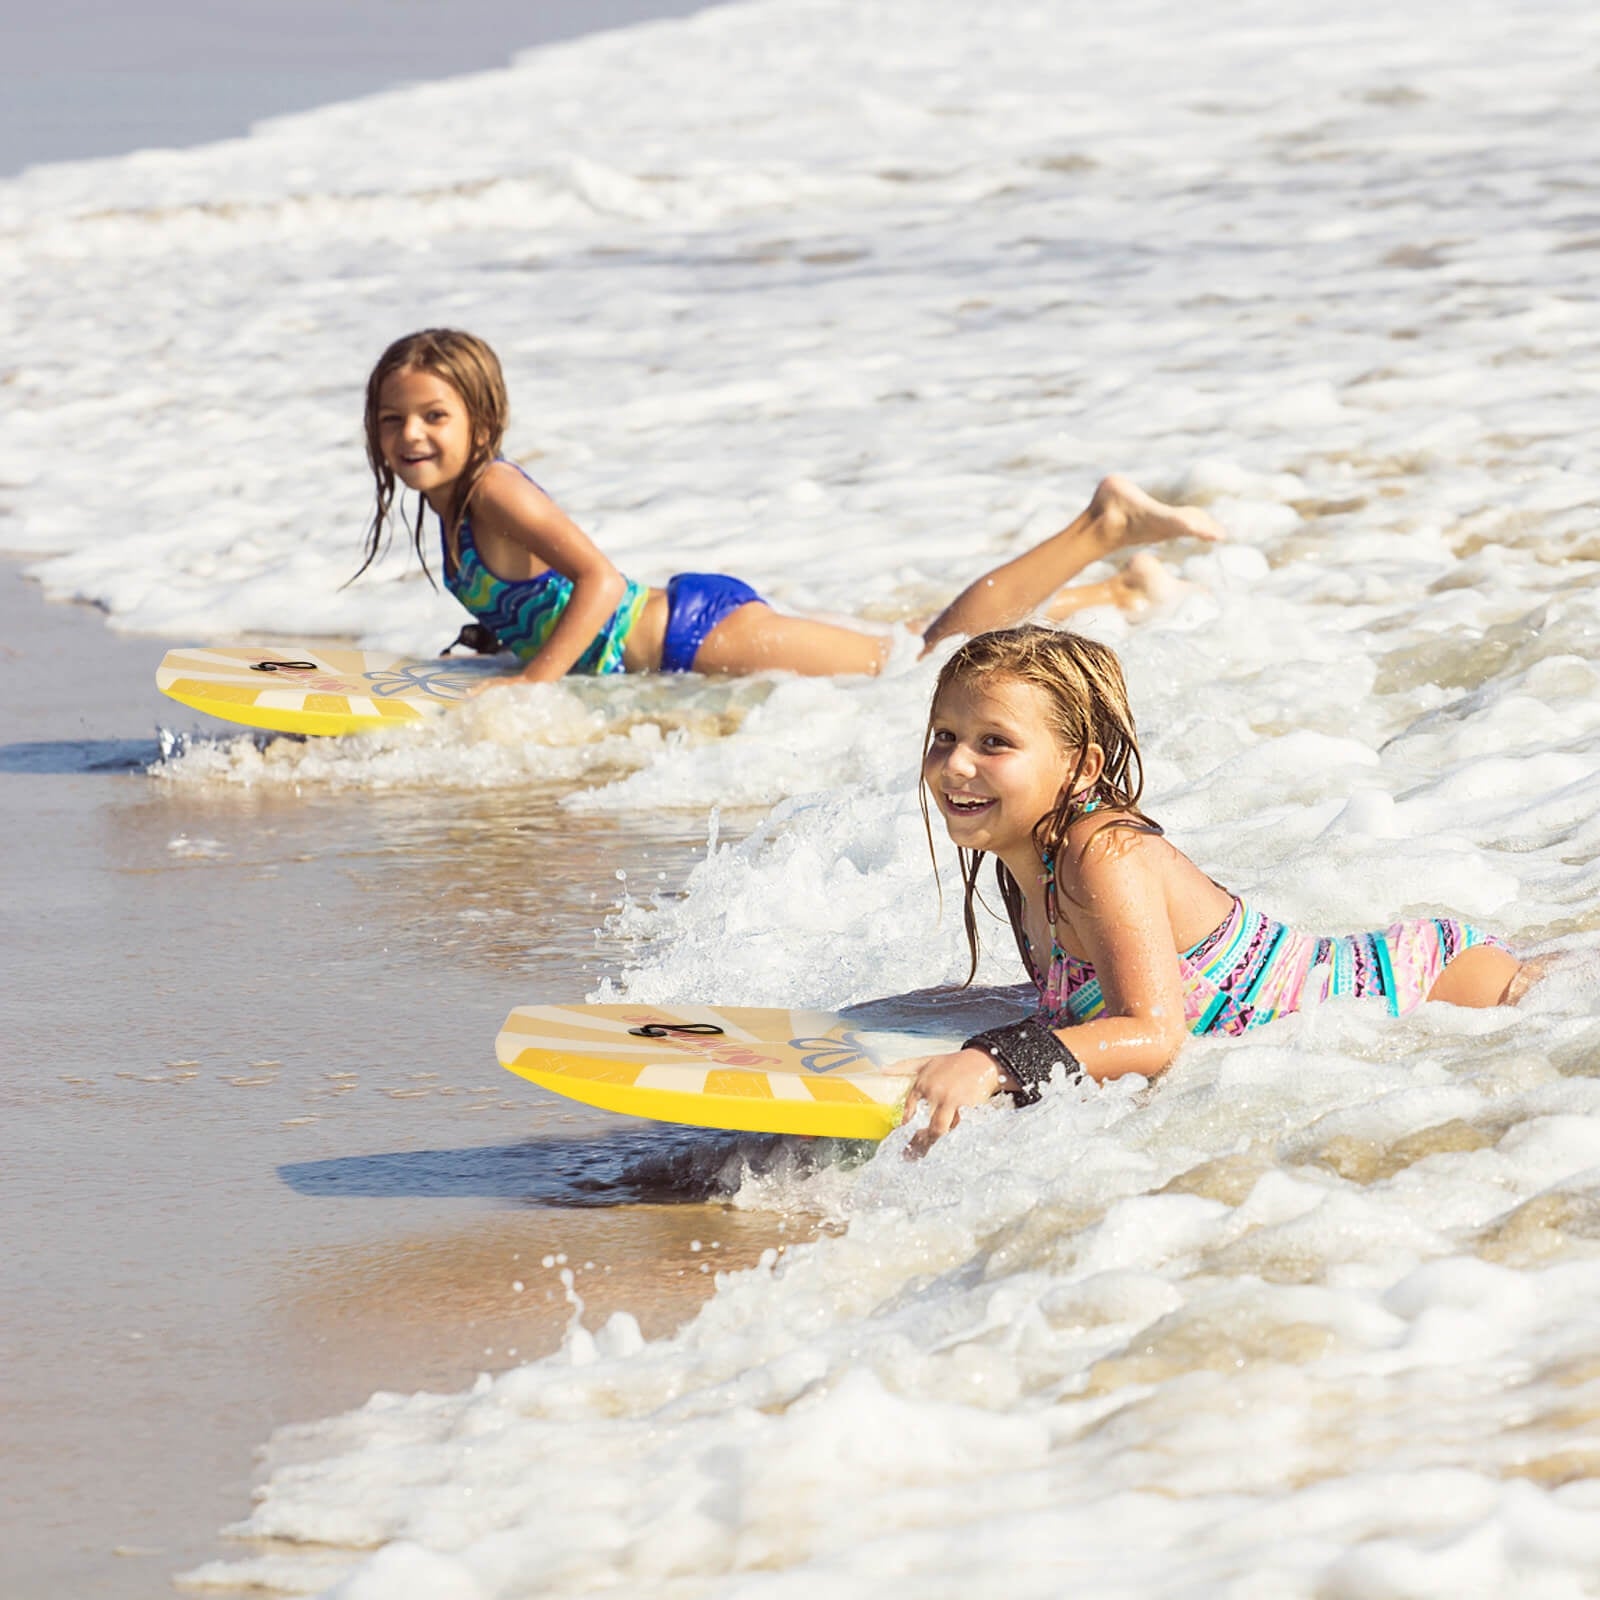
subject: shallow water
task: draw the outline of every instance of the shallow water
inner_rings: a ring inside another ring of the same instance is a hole
[[[639,577],[727,565],[789,603],[895,620],[935,605],[980,565],[1054,526],[1112,466],[1216,512],[1235,536],[1227,549],[1169,553],[1189,590],[1145,621],[1085,620],[1123,652],[1146,743],[1150,809],[1219,881],[1304,925],[1333,931],[1447,907],[1558,960],[1518,1013],[1426,1010],[1401,1022],[1336,1004],[1240,1040],[1194,1044],[1159,1087],[1128,1083],[971,1118],[929,1158],[760,1162],[730,1198],[747,1236],[809,1241],[716,1277],[704,1310],[670,1335],[570,1271],[583,1311],[556,1354],[438,1394],[413,1386],[272,1437],[263,1499],[189,1583],[376,1596],[921,1594],[1558,1597],[1598,1592],[1600,833],[1600,464],[1589,423],[1597,379],[1595,15],[1578,5],[1240,10],[921,5],[766,0],[532,56],[513,71],[289,119],[246,144],[6,185],[24,419],[4,450],[13,522],[54,590],[97,596],[123,628],[274,636],[319,627],[422,650],[454,632],[448,606],[401,566],[341,592],[364,501],[355,401],[372,354],[410,324],[457,321],[490,336],[510,367],[514,450]],[[210,736],[168,749],[143,804],[207,809],[192,835],[252,860],[227,817],[361,817],[378,854],[349,861],[343,886],[388,955],[327,983],[329,999],[444,983],[440,964],[518,979],[543,891],[494,875],[532,813],[628,878],[573,916],[605,930],[590,993],[834,1007],[949,981],[963,970],[958,920],[938,907],[912,781],[932,668],[905,649],[877,682],[587,685],[497,694],[411,741],[292,745]],[[1016,1004],[1016,966],[992,928],[979,1005]],[[92,423],[107,443],[104,472],[78,489],[73,439]],[[98,320],[94,338],[47,315],[69,292]],[[663,868],[644,836],[663,826],[683,852]],[[439,1070],[422,1037],[405,1039],[409,1070]],[[464,820],[433,833],[416,819],[444,803]],[[126,285],[163,329],[116,310]],[[358,1286],[341,1315],[378,1316]]]
[[[593,931],[628,895],[611,862],[619,847],[648,872],[651,892],[673,892],[704,845],[704,824],[562,818],[547,793],[307,792],[152,780],[172,708],[153,691],[151,643],[116,640],[87,608],[48,607],[10,570],[0,589],[6,699],[0,714],[0,861],[5,883],[0,1221],[14,1246],[0,1265],[3,1583],[8,1598],[87,1593],[134,1600],[169,1591],[168,1574],[211,1553],[213,1532],[247,1503],[255,1446],[275,1425],[361,1402],[377,1387],[456,1387],[558,1344],[571,1311],[558,1273],[569,1264],[590,1304],[628,1308],[652,1333],[670,1332],[710,1289],[704,1262],[749,1263],[787,1241],[780,1219],[725,1209],[745,1170],[789,1161],[780,1141],[686,1136],[552,1100],[497,1068],[491,1041],[511,1004],[579,997],[619,960]]]

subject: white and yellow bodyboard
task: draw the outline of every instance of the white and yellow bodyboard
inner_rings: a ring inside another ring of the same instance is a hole
[[[167,651],[156,673],[157,689],[184,705],[233,723],[285,733],[332,735],[412,724],[462,702],[490,678],[514,675],[519,666],[507,658],[415,658],[348,647],[296,644],[178,648]]]
[[[880,1070],[889,1064],[958,1047],[958,1037],[863,1029],[837,1014],[819,1011],[682,1005],[606,1004],[520,1007],[510,1013],[496,1042],[502,1066],[557,1094],[607,1110],[669,1122],[719,1129],[880,1140],[899,1124],[908,1078]]]

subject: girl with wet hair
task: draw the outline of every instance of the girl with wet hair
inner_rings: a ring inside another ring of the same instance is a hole
[[[905,1106],[908,1122],[925,1103],[931,1116],[917,1143],[922,1148],[955,1125],[962,1109],[1002,1093],[1027,1104],[1053,1076],[1101,1080],[1132,1072],[1152,1076],[1166,1069],[1189,1034],[1239,1034],[1315,1002],[1345,996],[1370,998],[1398,1016],[1431,999],[1470,1007],[1510,1003],[1525,985],[1528,971],[1498,938],[1452,916],[1404,920],[1374,932],[1326,937],[1293,930],[1220,886],[1170,843],[1142,807],[1142,763],[1121,665],[1110,648],[1069,632],[1024,625],[971,638],[955,651],[939,673],[927,730],[922,782],[959,853],[973,977],[978,949],[974,902],[983,863],[993,856],[1000,896],[1039,1003],[1032,1018],[974,1036],[957,1052],[901,1063],[914,1078]]]

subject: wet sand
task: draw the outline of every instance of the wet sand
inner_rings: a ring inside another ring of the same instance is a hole
[[[259,1449],[276,1426],[361,1404],[375,1389],[451,1388],[555,1345],[573,1309],[548,1257],[566,1257],[592,1326],[623,1305],[653,1334],[682,1321],[710,1287],[707,1264],[745,1265],[782,1236],[781,1224],[702,1204],[731,1148],[718,1138],[657,1128],[560,1103],[496,1067],[492,1037],[510,1004],[581,996],[616,960],[594,938],[615,897],[618,852],[647,859],[669,886],[704,844],[689,818],[649,831],[555,815],[555,794],[440,799],[426,794],[303,797],[170,788],[144,772],[158,753],[157,730],[203,723],[156,694],[152,679],[164,642],[115,636],[94,609],[46,604],[16,566],[0,563],[0,1222],[12,1246],[0,1259],[0,1592],[10,1600],[171,1595],[171,1575],[219,1552],[219,1530],[246,1512]],[[700,9],[707,0],[549,0],[530,8],[471,0],[446,36],[410,4],[364,0],[333,8],[248,1],[223,13],[192,0],[164,8],[160,26],[99,0],[19,19],[1,75],[0,169],[241,135],[254,120],[408,80],[491,67],[544,40]]]
[[[0,1227],[15,1246],[0,1260],[0,1504],[6,1507],[0,1589],[10,1600],[93,1594],[119,1600],[171,1593],[169,1577],[218,1552],[218,1531],[247,1511],[258,1449],[276,1426],[361,1404],[374,1390],[452,1389],[555,1346],[572,1309],[549,1257],[565,1256],[592,1327],[623,1306],[653,1335],[678,1324],[711,1287],[710,1267],[746,1265],[785,1236],[780,1218],[731,1212],[716,1203],[718,1171],[737,1151],[727,1139],[618,1118],[559,1101],[496,1067],[492,1039],[510,1005],[580,997],[619,962],[594,933],[614,904],[617,861],[647,862],[670,889],[704,847],[704,826],[689,815],[647,831],[624,820],[557,816],[553,794],[257,794],[167,786],[142,770],[157,754],[157,724],[188,730],[200,720],[154,692],[161,642],[113,635],[93,609],[50,605],[10,566],[0,571],[0,847],[6,903],[0,1024]]]

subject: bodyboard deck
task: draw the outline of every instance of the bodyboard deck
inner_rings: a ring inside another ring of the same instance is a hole
[[[883,1073],[883,1065],[959,1047],[956,1036],[865,1029],[832,1012],[772,1008],[604,1004],[518,1007],[509,1014],[496,1042],[501,1066],[553,1092],[609,1111],[708,1128],[880,1141],[899,1124],[908,1077]]]
[[[515,675],[520,665],[507,657],[417,658],[340,646],[296,644],[175,648],[167,652],[156,672],[157,689],[179,703],[230,722],[287,734],[332,735],[414,724],[466,699],[489,678]]]

